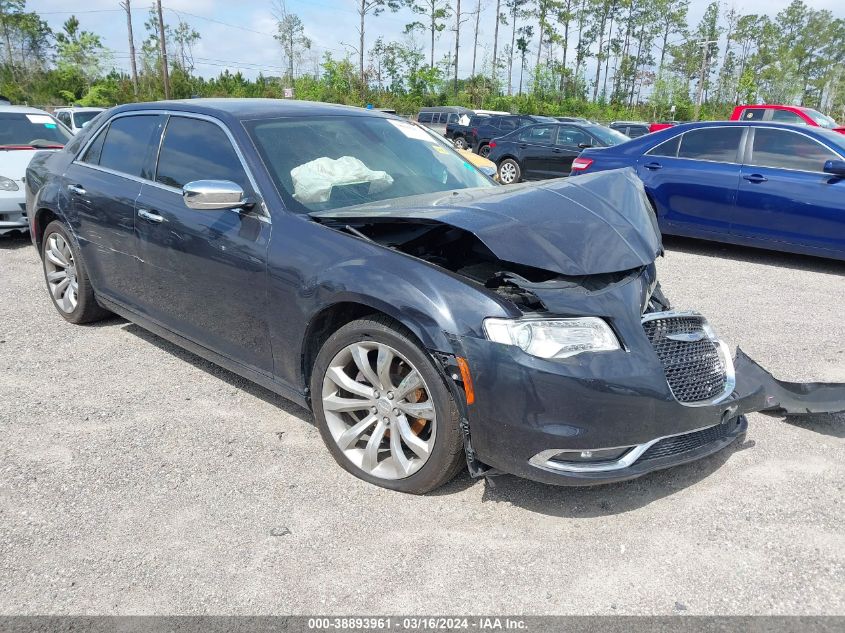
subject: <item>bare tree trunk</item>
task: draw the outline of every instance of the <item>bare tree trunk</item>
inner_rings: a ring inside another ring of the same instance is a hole
[[[604,30],[606,22],[606,16],[603,16],[601,24],[598,49],[595,80],[593,94],[593,102],[597,101],[599,84],[601,73],[602,60],[601,58],[604,47],[604,36],[605,32]]]
[[[494,84],[495,83],[497,66],[497,50],[499,27],[500,6],[501,0],[496,0],[495,28],[494,31],[494,42],[493,46],[491,78]]]
[[[362,86],[362,91],[365,81],[364,58],[365,34],[365,17],[366,9],[365,4],[366,0],[361,0],[359,10],[360,21],[359,32],[359,67],[360,79]]]
[[[512,36],[509,58],[508,79],[508,96],[512,95],[512,70],[514,53],[515,39],[515,35],[517,28],[517,7],[514,5],[512,16],[513,25]]]
[[[166,47],[166,34],[162,10],[161,0],[156,0],[160,34],[160,44],[162,72],[164,88],[164,95],[166,100],[170,100],[170,83],[168,61]]]
[[[458,76],[459,54],[459,43],[461,19],[461,0],[457,0],[456,5],[455,16],[456,20],[455,25],[455,48],[454,71],[454,94],[457,98],[458,92]]]
[[[435,42],[436,24],[436,20],[434,14],[434,10],[432,6],[431,24],[430,27],[431,40],[430,53],[430,68],[434,70],[434,48]]]
[[[607,50],[605,60],[604,82],[602,91],[606,99],[607,97],[607,86],[610,57],[610,52],[612,41],[614,17],[611,13],[610,19],[609,32],[608,30]]]
[[[481,0],[477,0],[476,11],[475,13],[476,17],[475,21],[474,40],[473,52],[472,67],[471,76],[475,76],[477,54],[478,40],[479,27],[481,6]]]

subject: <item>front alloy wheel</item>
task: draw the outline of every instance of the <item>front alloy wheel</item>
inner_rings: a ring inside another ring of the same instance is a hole
[[[389,489],[416,494],[426,493],[448,482],[466,463],[457,405],[452,393],[430,355],[411,332],[399,323],[383,315],[374,315],[343,325],[325,341],[316,357],[310,379],[311,402],[317,424],[324,441],[338,464],[358,478]]]
[[[357,467],[367,474],[389,480],[405,478],[417,472],[429,458],[436,434],[436,413],[426,385],[418,370],[396,350],[385,344],[367,341],[349,345],[339,352],[331,362],[323,380],[322,403],[329,431],[340,450]]]
[[[499,173],[499,180],[504,184],[513,184],[519,182],[521,175],[519,166],[513,159],[506,159],[501,162],[498,169]]]

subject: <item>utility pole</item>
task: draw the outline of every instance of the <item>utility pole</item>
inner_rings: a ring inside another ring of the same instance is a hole
[[[131,13],[130,0],[125,0],[119,4],[126,11],[128,35],[128,39],[133,89],[135,98],[137,99],[139,95],[139,90],[135,50]]]
[[[455,55],[454,78],[454,94],[456,98],[458,94],[458,77],[459,43],[461,20],[461,1],[457,0],[456,13],[455,40]]]
[[[158,20],[159,24],[159,34],[162,71],[164,90],[164,95],[166,100],[170,100],[170,84],[167,53],[166,50],[166,42],[165,27],[163,19],[161,0],[156,0]]]
[[[702,61],[699,80],[697,100],[694,120],[698,121],[700,117],[700,111],[702,106],[704,91],[705,75],[708,59],[709,61],[709,48],[711,44],[716,44],[718,40],[703,40],[698,43],[702,50]]]

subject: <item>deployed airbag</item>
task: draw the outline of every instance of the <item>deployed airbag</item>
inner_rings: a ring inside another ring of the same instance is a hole
[[[328,201],[335,186],[369,184],[369,193],[377,193],[389,187],[393,182],[393,178],[384,171],[377,171],[369,169],[361,160],[350,156],[344,156],[338,159],[322,157],[296,167],[291,170],[291,174],[294,191],[294,197],[299,201],[305,203],[320,203]]]

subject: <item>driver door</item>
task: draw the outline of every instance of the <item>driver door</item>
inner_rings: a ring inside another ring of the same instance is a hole
[[[252,210],[194,210],[185,206],[181,188],[189,182],[200,180],[226,180],[240,185],[248,196],[255,197],[254,187],[222,123],[207,119],[180,115],[168,117],[153,182],[143,184],[136,203],[135,225],[142,271],[145,278],[145,295],[141,299],[143,311],[160,324],[203,346],[251,368],[269,374],[273,368],[267,316],[267,252],[271,228],[270,221],[257,204]]]

